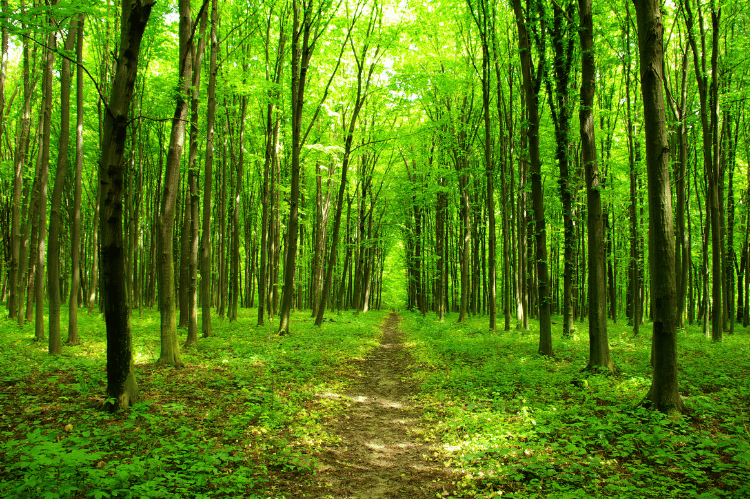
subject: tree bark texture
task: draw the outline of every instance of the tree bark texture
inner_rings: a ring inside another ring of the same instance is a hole
[[[102,141],[102,153],[99,164],[102,248],[102,286],[107,339],[107,400],[104,405],[112,411],[128,407],[138,401],[139,395],[133,367],[133,354],[130,324],[130,311],[125,276],[125,259],[122,215],[125,165],[123,159],[127,133],[128,116],[136,77],[141,40],[154,2],[146,0],[124,0],[122,4],[121,19],[120,51],[117,60],[117,69],[112,85],[107,114],[105,114]]]

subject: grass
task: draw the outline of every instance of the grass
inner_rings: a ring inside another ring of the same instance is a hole
[[[455,314],[438,323],[434,316],[406,315],[403,323],[415,361],[411,375],[422,382],[421,400],[428,408],[427,416],[435,445],[435,457],[459,471],[459,495],[470,497],[571,497],[695,498],[750,497],[750,381],[750,332],[741,329],[718,345],[700,335],[698,326],[681,332],[678,339],[680,391],[685,401],[685,413],[664,415],[638,407],[650,385],[650,327],[644,327],[636,338],[625,325],[609,323],[610,345],[618,373],[614,375],[583,375],[588,355],[588,334],[586,324],[579,324],[573,338],[561,339],[561,325],[553,326],[555,358],[538,356],[538,324],[529,331],[487,332],[487,317],[479,317],[458,325]]]
[[[279,480],[309,480],[315,475],[315,451],[338,438],[325,430],[325,422],[345,409],[342,400],[317,395],[342,390],[351,359],[363,357],[375,346],[383,313],[343,314],[317,330],[305,311],[293,316],[293,335],[279,337],[273,334],[273,326],[255,327],[256,310],[241,310],[238,322],[213,320],[216,337],[200,340],[198,346],[182,353],[186,368],[157,368],[154,364],[159,354],[159,315],[154,310],[132,315],[137,380],[144,400],[128,411],[112,414],[100,410],[105,392],[105,336],[102,316],[80,314],[81,346],[65,347],[63,356],[49,357],[46,343],[34,342],[32,325],[20,329],[10,319],[0,323],[0,497],[18,498],[199,497],[282,497],[275,488]],[[609,324],[610,345],[618,371],[616,375],[584,375],[588,345],[586,323],[578,324],[572,339],[562,339],[559,325],[554,326],[554,359],[537,355],[538,329],[488,333],[486,316],[458,325],[453,314],[440,324],[433,318],[404,312],[401,327],[415,363],[406,375],[421,381],[420,403],[426,407],[424,426],[434,451],[432,458],[456,469],[456,495],[464,497],[507,497],[738,498],[750,496],[750,332],[742,329],[719,345],[701,336],[698,326],[679,333],[680,388],[687,408],[683,414],[663,415],[638,407],[650,384],[650,327],[643,327],[638,338],[623,324]]]
[[[316,398],[317,393],[340,389],[340,376],[348,360],[364,356],[374,346],[383,314],[376,312],[358,315],[344,313],[318,330],[304,311],[292,316],[292,335],[280,337],[273,334],[274,320],[271,326],[255,327],[256,310],[241,310],[238,322],[213,318],[215,337],[199,340],[198,346],[182,353],[186,368],[157,368],[154,364],[159,354],[159,317],[157,311],[134,312],[132,325],[137,380],[144,400],[128,411],[111,414],[100,410],[105,394],[105,330],[102,316],[80,313],[79,326],[82,346],[65,347],[63,356],[49,357],[46,343],[33,342],[33,324],[21,329],[11,320],[0,322],[0,496],[10,498],[146,497],[153,498],[202,497],[276,497],[269,475],[310,476],[314,463],[311,453],[333,437],[324,431],[323,421],[342,409],[340,401]],[[187,331],[178,330],[183,339]],[[63,310],[63,325],[68,320]]]

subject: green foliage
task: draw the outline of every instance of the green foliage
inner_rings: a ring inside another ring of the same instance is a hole
[[[494,334],[486,331],[486,318],[479,317],[464,324],[455,324],[456,316],[448,316],[442,325],[431,317],[407,316],[403,326],[413,339],[413,353],[418,362],[411,376],[422,379],[423,399],[428,406],[436,449],[435,456],[461,472],[460,490],[468,497],[746,497],[750,492],[750,435],[747,422],[750,398],[746,380],[750,370],[746,332],[730,337],[725,344],[714,344],[692,328],[679,338],[680,378],[686,413],[667,416],[638,406],[650,386],[649,336],[632,337],[623,326],[609,324],[613,356],[620,371],[615,376],[582,373],[588,353],[587,327],[580,323],[574,337],[564,341],[556,330],[556,358],[549,359],[536,354],[538,332],[518,330]]]
[[[337,376],[346,360],[361,356],[375,345],[375,326],[381,322],[382,314],[372,313],[356,316],[346,313],[318,329],[309,318],[295,317],[294,334],[278,338],[272,328],[251,326],[258,311],[242,309],[237,322],[214,320],[215,337],[201,340],[196,348],[183,352],[187,367],[180,369],[155,368],[159,339],[158,312],[146,310],[141,318],[135,314],[132,321],[136,361],[136,376],[144,400],[125,412],[110,414],[101,410],[106,383],[104,322],[99,315],[79,315],[82,346],[67,347],[63,356],[48,357],[45,345],[30,341],[28,328],[20,331],[11,321],[2,323],[0,358],[0,496],[9,498],[134,497],[164,498],[193,497],[268,497],[268,470],[283,474],[312,471],[315,462],[307,455],[331,437],[323,430],[322,421],[342,408],[334,404],[310,404],[315,395],[338,387]]]

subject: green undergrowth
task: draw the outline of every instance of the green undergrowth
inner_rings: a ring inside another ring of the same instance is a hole
[[[214,337],[199,340],[198,345],[182,352],[185,368],[158,368],[154,364],[159,354],[159,314],[155,311],[133,312],[132,325],[137,379],[143,400],[127,411],[111,414],[101,411],[106,386],[105,331],[102,316],[80,313],[81,346],[65,346],[63,356],[48,357],[46,342],[33,342],[33,324],[20,329],[11,320],[0,321],[0,498],[93,498],[274,497],[274,484],[268,476],[309,476],[315,466],[310,454],[332,437],[323,430],[322,422],[338,410],[341,402],[315,395],[340,389],[344,362],[362,357],[375,346],[382,312],[357,315],[345,312],[318,329],[305,311],[292,316],[292,334],[280,337],[273,332],[278,320],[265,327],[256,327],[257,310],[240,310],[238,322],[213,318]],[[186,330],[178,330],[184,341]]]
[[[589,497],[652,498],[750,498],[750,333],[741,328],[719,345],[702,336],[696,326],[679,333],[678,344],[680,388],[686,411],[665,416],[638,406],[650,387],[650,327],[641,327],[641,336],[633,337],[630,327],[609,323],[610,346],[618,372],[613,375],[583,373],[588,357],[588,333],[586,324],[579,324],[573,338],[561,338],[561,318],[553,318],[554,359],[538,356],[538,323],[532,323],[532,330],[487,331],[487,317],[480,317],[459,325],[455,314],[438,323],[434,316],[405,315],[403,325],[415,362],[411,376],[421,381],[421,400],[428,408],[426,415],[435,447],[433,457],[456,469],[459,496],[572,498]]]

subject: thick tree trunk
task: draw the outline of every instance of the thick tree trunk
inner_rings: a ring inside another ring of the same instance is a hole
[[[101,222],[102,244],[102,284],[107,334],[107,399],[105,406],[114,411],[134,404],[139,399],[138,388],[134,375],[130,323],[130,311],[125,280],[125,257],[123,240],[122,207],[124,176],[123,156],[127,134],[128,117],[136,75],[141,40],[154,2],[137,0],[123,0],[122,5],[122,25],[117,70],[112,87],[108,111],[105,115],[102,142],[102,154],[99,164],[100,195],[102,210]]]
[[[678,388],[676,340],[676,283],[674,269],[674,239],[669,167],[669,151],[662,83],[663,53],[663,28],[659,0],[634,0],[636,15],[641,64],[641,89],[643,94],[649,207],[649,228],[651,247],[651,290],[653,302],[653,357],[654,371],[652,383],[647,398],[656,410],[665,412],[683,409]]]

